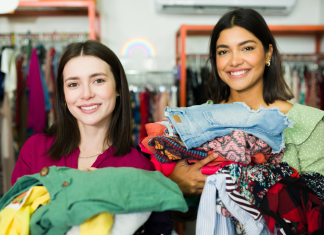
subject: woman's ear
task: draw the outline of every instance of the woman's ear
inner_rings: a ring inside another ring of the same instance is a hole
[[[267,61],[271,60],[273,52],[273,45],[271,44],[269,44],[269,48],[267,53],[266,54],[266,61]]]

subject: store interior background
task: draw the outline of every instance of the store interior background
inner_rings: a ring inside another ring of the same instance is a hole
[[[193,25],[215,25],[222,15],[180,14],[163,14],[156,11],[154,0],[97,0],[97,5],[96,7],[100,14],[101,34],[101,41],[115,52],[122,62],[126,70],[149,71],[172,71],[176,63],[175,54],[175,34],[182,24]],[[73,33],[88,32],[89,26],[88,18],[85,16],[57,16],[53,17],[0,17],[0,34],[13,33],[11,32],[23,33],[29,30],[32,33],[52,33],[55,31],[59,33]],[[269,25],[324,25],[324,0],[297,0],[296,4],[292,10],[288,15],[280,16],[263,16]],[[315,43],[314,36],[275,36],[281,52],[287,54],[310,54],[315,53]],[[124,44],[129,40],[137,37],[144,38],[150,41],[154,46],[156,50],[156,57],[148,57],[142,49],[134,50],[130,56],[126,57],[121,54],[121,50]],[[203,36],[187,38],[186,49],[187,54],[207,54],[209,45],[209,37]],[[194,234],[194,223],[187,223],[185,230],[185,234],[189,235]],[[321,42],[321,52],[324,52],[324,36]]]
[[[151,0],[97,0],[97,9],[100,13],[101,33],[101,42],[111,48],[118,56],[121,60],[126,70],[133,70],[168,71],[172,70],[175,64],[175,34],[182,24],[193,25],[215,25],[222,15],[180,14],[165,14],[156,12],[155,1]],[[23,33],[29,30],[33,33],[52,33],[55,31],[59,33],[73,33],[88,32],[89,25],[87,16],[56,16],[54,17],[0,17],[0,33],[7,33],[16,32]],[[320,0],[297,0],[296,4],[292,10],[288,15],[280,16],[263,16],[269,25],[319,25],[324,24],[324,1]],[[281,52],[287,54],[311,54],[315,52],[315,43],[314,36],[275,36]],[[129,40],[137,37],[145,38],[150,41],[154,46],[156,50],[156,57],[152,58],[148,58],[144,51],[140,49],[136,50],[128,57],[121,56],[121,50],[124,44]],[[191,37],[187,39],[186,50],[188,54],[206,54],[208,50],[209,37],[201,36]],[[322,38],[322,51],[324,51],[324,38]]]

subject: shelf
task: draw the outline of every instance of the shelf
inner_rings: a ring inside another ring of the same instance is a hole
[[[95,8],[95,2],[92,0],[86,1],[20,1],[18,7],[13,14],[6,14],[0,15],[0,17],[26,17],[49,16],[88,16],[89,20],[89,39],[94,40],[99,40],[100,30],[100,17],[99,13]],[[95,22],[97,19],[97,29],[96,31]]]

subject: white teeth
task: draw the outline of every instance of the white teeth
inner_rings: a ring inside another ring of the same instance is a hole
[[[231,72],[230,73],[231,75],[235,75],[236,76],[244,74],[250,70],[241,70],[243,71]]]
[[[92,105],[94,106],[84,107],[79,107],[83,110],[91,110],[96,108],[100,106],[98,105]]]

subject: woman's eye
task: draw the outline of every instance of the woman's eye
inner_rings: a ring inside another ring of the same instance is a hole
[[[219,50],[218,55],[222,55],[228,52],[224,50],[221,51],[220,52]]]
[[[71,83],[67,86],[70,87],[76,87],[77,85],[77,83]]]
[[[98,83],[99,84],[104,82],[104,79],[98,79],[94,81],[96,82],[94,83]]]
[[[252,47],[246,47],[243,49],[249,51],[255,49]]]

